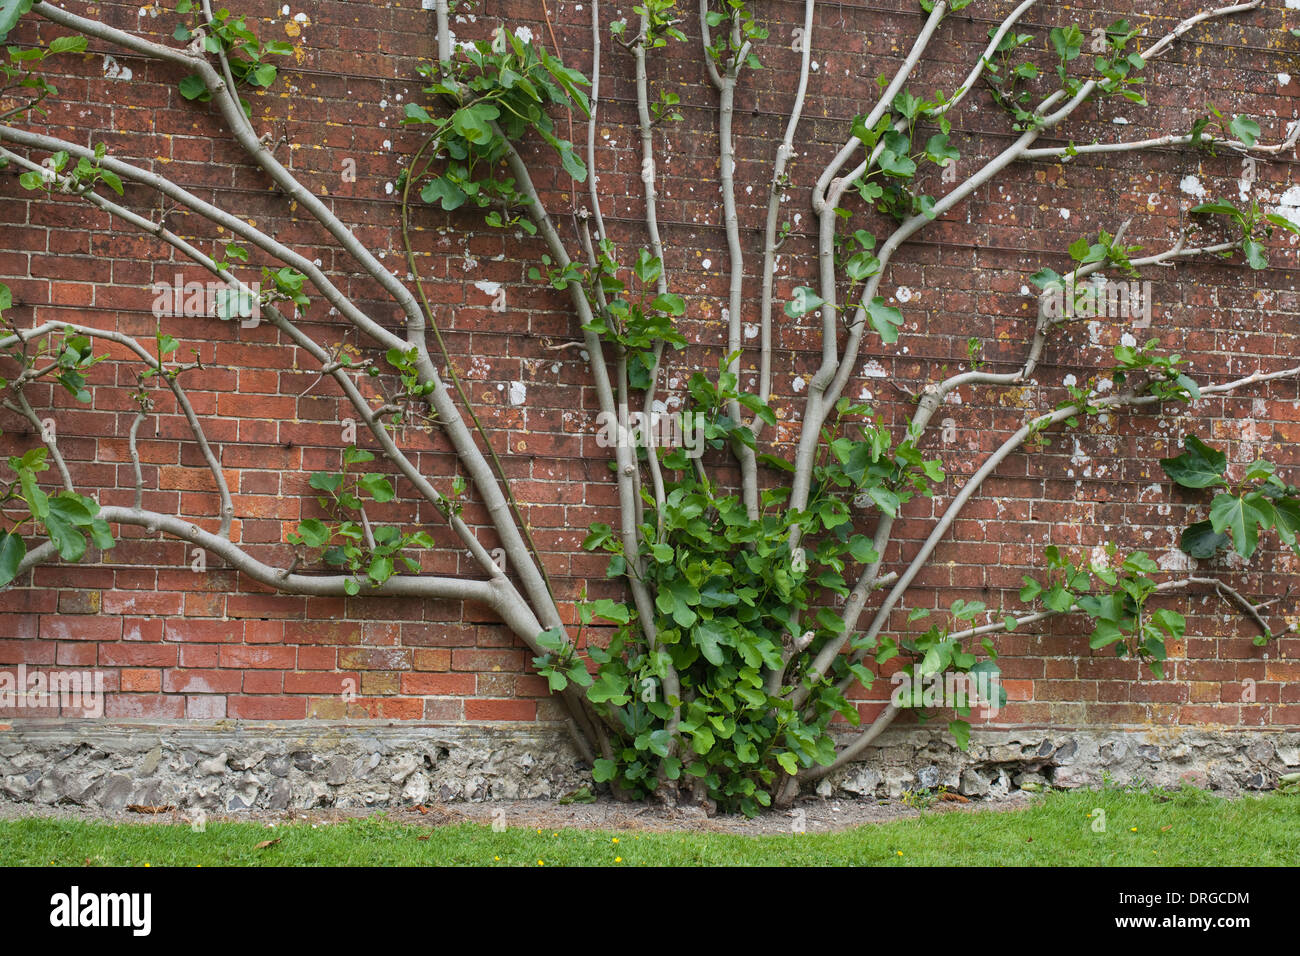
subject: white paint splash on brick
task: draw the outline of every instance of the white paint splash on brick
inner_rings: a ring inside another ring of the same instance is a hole
[[[1189,174],[1180,181],[1179,188],[1184,193],[1198,199],[1204,199],[1207,194],[1206,190],[1197,177],[1193,174]]]
[[[1276,207],[1272,210],[1274,214],[1282,216],[1294,222],[1300,223],[1300,186],[1292,186],[1286,190],[1280,198]]]
[[[106,55],[103,64],[103,73],[106,78],[126,81],[130,81],[133,76],[132,70],[128,67],[121,65],[112,55]]]

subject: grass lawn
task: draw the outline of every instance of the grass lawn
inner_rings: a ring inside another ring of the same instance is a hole
[[[1300,795],[1273,794],[1229,800],[1191,789],[1174,792],[1116,790],[1049,793],[1022,811],[943,812],[837,832],[763,836],[726,833],[510,829],[500,832],[475,824],[435,827],[391,819],[385,814],[328,824],[209,823],[203,833],[175,824],[103,823],[41,818],[0,820],[0,865],[124,866],[309,865],[639,866],[644,865],[966,865],[1203,866],[1248,865],[1294,866],[1300,863]],[[1105,832],[1094,832],[1093,810],[1105,810]]]

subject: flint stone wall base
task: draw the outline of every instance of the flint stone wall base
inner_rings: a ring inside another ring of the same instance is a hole
[[[565,731],[550,725],[439,726],[326,723],[160,723],[19,720],[0,732],[0,802],[74,806],[114,812],[131,805],[171,806],[217,812],[322,808],[363,809],[445,802],[558,798],[592,782]],[[1300,771],[1300,731],[1112,730],[974,731],[968,752],[959,751],[942,730],[890,729],[862,762],[834,774],[816,788],[821,795],[868,799],[896,798],[906,791],[946,787],[969,797],[996,799],[1017,790],[1092,787],[1108,784],[1176,787],[1184,783],[1229,794],[1274,788],[1280,776]]]

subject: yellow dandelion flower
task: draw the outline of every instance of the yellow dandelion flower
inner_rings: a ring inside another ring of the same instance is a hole
[[[1131,827],[1130,830],[1132,832],[1136,832],[1138,831],[1138,827],[1134,826],[1136,827]]]
[[[544,866],[545,865],[543,860],[539,859],[536,863],[540,866]]]
[[[622,863],[622,858],[623,857],[620,856],[616,857],[614,862],[618,863]]]
[[[618,844],[620,842],[618,837],[614,837],[611,842],[614,844]]]
[[[500,861],[500,856],[494,856],[494,861]]]
[[[904,855],[902,851],[896,851],[896,855],[901,857]]]

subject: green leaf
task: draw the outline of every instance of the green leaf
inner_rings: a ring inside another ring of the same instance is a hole
[[[971,726],[966,720],[954,720],[949,722],[948,726],[950,731],[953,735],[955,741],[960,750],[965,751],[969,749],[969,745]]]
[[[795,297],[785,305],[785,314],[792,318],[798,318],[821,307],[825,302],[812,288],[800,286],[795,289]]]
[[[892,344],[896,342],[899,336],[898,329],[904,322],[903,315],[899,309],[887,306],[883,297],[876,296],[867,307],[868,315],[873,326],[886,344]]]
[[[83,52],[87,47],[87,37],[81,34],[70,36],[60,36],[51,41],[48,47],[48,54],[57,54],[75,52]],[[0,33],[5,32],[0,23]]]
[[[682,316],[685,312],[685,302],[681,296],[671,293],[666,293],[658,296],[651,302],[651,308],[675,316]]]
[[[1216,532],[1208,519],[1191,525],[1183,530],[1180,540],[1180,549],[1193,558],[1202,559],[1213,558],[1218,551],[1229,546],[1231,542],[1227,535]]]
[[[1066,61],[1076,58],[1080,54],[1082,41],[1081,32],[1076,24],[1066,28],[1055,27],[1050,31],[1049,38],[1053,48],[1059,58]]]
[[[1300,234],[1300,225],[1284,216],[1277,214],[1269,214],[1264,217],[1266,221],[1273,225],[1294,233]]]
[[[721,666],[725,659],[720,647],[733,644],[734,640],[733,636],[728,628],[720,622],[712,620],[698,622],[691,633],[694,642],[706,659],[715,666]]]
[[[572,179],[578,182],[585,182],[587,175],[587,170],[585,164],[574,151],[571,144],[565,142],[559,152],[562,166]]]
[[[269,87],[275,80],[277,73],[277,69],[274,64],[264,63],[249,72],[248,77],[251,85],[259,87]]]
[[[901,500],[897,494],[881,486],[870,486],[864,490],[881,511],[892,517],[896,517]]]
[[[920,676],[942,673],[950,665],[952,656],[952,645],[948,643],[939,643],[931,647],[925,654],[921,662],[917,667]]]
[[[966,601],[962,599],[958,599],[951,604],[950,612],[955,620],[970,622],[981,613],[986,610],[985,602],[975,601]]]
[[[845,265],[845,271],[848,276],[855,281],[862,281],[877,273],[880,268],[880,260],[872,253],[865,251],[861,251],[852,256]]]
[[[471,143],[485,144],[492,140],[493,135],[490,123],[496,120],[500,115],[499,109],[491,103],[480,101],[456,111],[451,118],[451,124],[453,129]]]
[[[406,122],[429,123],[433,123],[434,121],[425,108],[415,103],[407,103],[404,109]]]
[[[1136,574],[1156,574],[1159,570],[1159,565],[1144,552],[1139,551],[1131,554],[1124,560],[1122,567],[1129,572]]]
[[[1244,216],[1233,204],[1220,200],[1197,205],[1189,211],[1193,214],[1215,214],[1228,215],[1239,223],[1244,223]]]
[[[1218,484],[1224,484],[1223,475],[1227,467],[1227,456],[1204,443],[1194,435],[1187,435],[1184,440],[1185,453],[1174,458],[1161,459],[1160,464],[1168,476],[1180,486],[1188,488],[1203,488]]]
[[[1125,635],[1115,623],[1108,621],[1100,621],[1090,637],[1090,647],[1094,649],[1105,647],[1122,639]]]
[[[0,40],[4,39],[8,33],[15,25],[20,17],[31,9],[32,0],[0,0]]]
[[[1299,549],[1298,540],[1300,533],[1300,500],[1293,498],[1285,498],[1275,503],[1276,522],[1275,527],[1280,539],[1290,547]]]
[[[15,578],[20,563],[26,554],[26,546],[22,537],[18,534],[6,532],[0,532],[0,587],[5,587]]]
[[[362,476],[359,480],[360,487],[370,494],[376,502],[385,503],[392,500],[395,496],[395,491],[389,479],[382,475],[370,473]]]
[[[88,526],[92,523],[94,516],[98,511],[98,505],[91,499],[65,491],[50,499],[48,509],[48,516],[58,518],[70,525],[76,527]]]
[[[593,615],[620,624],[627,624],[630,619],[630,611],[626,605],[607,599],[600,599],[587,606]]]
[[[455,210],[465,203],[468,197],[466,193],[455,183],[443,177],[439,177],[431,180],[425,184],[420,193],[422,200],[429,204],[439,203],[445,211]]]
[[[1162,608],[1155,611],[1151,619],[1171,637],[1175,640],[1182,638],[1186,630],[1186,620],[1184,616],[1172,610]]]
[[[371,562],[367,571],[368,577],[377,585],[381,585],[393,575],[393,559],[388,556],[377,556]]]
[[[606,670],[601,672],[598,678],[587,691],[587,698],[594,703],[610,703],[616,706],[622,706],[628,703],[631,699],[627,692],[627,685],[626,678],[622,678],[611,672]]]
[[[881,171],[892,177],[904,179],[909,179],[916,174],[916,163],[906,155],[900,155],[889,149],[883,149],[879,156],[878,163]]]
[[[879,555],[872,545],[871,539],[863,535],[856,535],[849,541],[849,550],[854,559],[863,565],[869,565],[878,560]]]
[[[51,540],[55,544],[62,560],[73,562],[80,560],[86,549],[86,540],[80,530],[57,513],[51,511],[43,520]]]
[[[124,187],[120,178],[113,172],[106,170],[100,170],[99,175],[100,179],[119,196],[124,195]]]
[[[1210,519],[1214,531],[1222,533],[1226,530],[1231,532],[1235,550],[1244,558],[1249,559],[1257,549],[1259,526],[1272,527],[1274,520],[1271,505],[1256,495],[1235,496],[1228,494],[1217,495],[1211,504]]]
[[[1253,238],[1245,238],[1242,243],[1242,249],[1251,268],[1255,270],[1265,270],[1268,266],[1268,261],[1262,244]]]
[[[960,158],[960,152],[955,148],[949,145],[949,136],[941,133],[930,136],[925,148],[926,155],[931,161],[941,166]]]
[[[302,539],[304,544],[309,547],[320,547],[329,541],[331,535],[325,524],[320,519],[307,519],[299,523],[297,533]]]
[[[1049,289],[1064,289],[1064,279],[1060,274],[1049,268],[1045,268],[1035,273],[1029,277],[1029,281],[1041,290],[1045,291]]]
[[[115,547],[116,543],[112,536],[108,523],[99,518],[95,518],[90,525],[92,541],[95,547],[105,550]]]
[[[614,779],[616,772],[616,763],[612,760],[600,758],[594,761],[592,773],[593,780],[598,783],[608,782]]]
[[[1254,146],[1260,134],[1261,129],[1258,123],[1250,117],[1243,115],[1237,115],[1230,124],[1230,132],[1248,147]]]
[[[179,85],[179,89],[183,97],[189,100],[194,100],[199,98],[209,92],[202,77],[196,74],[191,74],[183,79]]]
[[[332,492],[338,489],[342,480],[342,475],[335,473],[316,472],[312,474],[309,480],[309,486],[314,489],[328,492]]]

